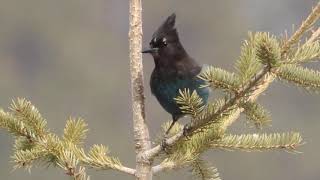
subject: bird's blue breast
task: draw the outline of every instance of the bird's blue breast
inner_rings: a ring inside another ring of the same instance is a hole
[[[174,99],[175,98],[179,95],[179,89],[189,89],[192,93],[195,89],[198,94],[203,100],[204,104],[206,104],[209,96],[209,89],[207,88],[201,88],[199,87],[205,83],[205,82],[197,77],[187,78],[181,79],[183,78],[176,78],[168,80],[161,80],[156,78],[152,78],[150,82],[151,90],[163,108],[168,112],[174,116],[178,117],[183,115],[179,107]]]

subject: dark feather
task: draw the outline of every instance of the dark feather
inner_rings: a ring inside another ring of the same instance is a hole
[[[201,70],[201,68],[195,60],[189,56],[183,47],[179,39],[178,33],[175,27],[175,22],[176,16],[174,13],[166,19],[153,35],[150,44],[151,49],[145,52],[151,53],[154,59],[155,67],[152,73],[150,81],[151,90],[163,108],[172,115],[173,119],[172,126],[183,114],[173,98],[179,96],[179,89],[189,89],[192,93],[195,89],[206,105],[209,94],[208,88],[199,88],[205,82],[197,77]]]

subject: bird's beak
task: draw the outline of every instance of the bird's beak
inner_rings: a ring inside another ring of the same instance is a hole
[[[158,48],[151,48],[149,49],[145,49],[141,52],[144,53],[151,53],[149,54],[156,53],[158,50]]]

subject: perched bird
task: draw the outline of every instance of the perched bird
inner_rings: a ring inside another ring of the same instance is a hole
[[[158,101],[165,110],[172,115],[172,122],[166,133],[167,134],[178,119],[184,115],[181,111],[178,105],[174,99],[179,95],[179,89],[188,89],[192,92],[195,90],[202,99],[204,104],[206,104],[209,96],[209,88],[199,88],[205,82],[197,77],[202,68],[194,59],[190,57],[183,47],[179,39],[178,33],[175,27],[175,22],[176,16],[173,12],[157,30],[153,35],[150,44],[150,48],[141,52],[144,53],[149,53],[153,56],[155,67],[151,75],[150,84],[152,94],[156,97]]]

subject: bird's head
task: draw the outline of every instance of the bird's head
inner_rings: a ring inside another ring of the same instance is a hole
[[[166,58],[174,57],[178,57],[180,55],[185,55],[186,53],[181,44],[179,40],[178,33],[175,27],[175,22],[176,16],[174,12],[173,14],[169,16],[161,26],[155,31],[149,44],[149,48],[141,52],[144,53],[149,53],[156,59],[163,57]]]

